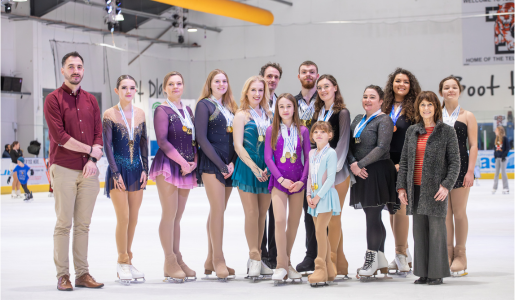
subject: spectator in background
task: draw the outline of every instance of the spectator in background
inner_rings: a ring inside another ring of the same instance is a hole
[[[13,176],[12,180],[12,192],[11,197],[14,198],[20,198],[22,197],[21,192],[21,185],[15,173],[14,175],[13,171],[17,164],[18,158],[23,156],[23,153],[21,149],[20,150],[20,145],[18,141],[14,141],[11,146],[10,156],[12,162],[10,168],[10,172]]]
[[[505,130],[503,126],[498,126],[495,130],[496,137],[495,140],[495,147],[494,151],[495,163],[495,172],[494,183],[493,187],[492,194],[495,194],[498,186],[499,173],[502,172],[503,190],[503,194],[509,194],[509,190],[508,181],[506,170],[507,164],[507,157],[509,153],[510,147],[509,143]]]
[[[4,148],[4,151],[2,155],[2,158],[10,158],[10,144],[6,144]]]

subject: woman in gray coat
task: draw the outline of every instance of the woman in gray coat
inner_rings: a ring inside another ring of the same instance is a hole
[[[443,283],[443,277],[449,277],[450,274],[446,242],[446,221],[448,194],[452,189],[458,176],[460,168],[460,162],[458,142],[455,130],[450,126],[442,122],[442,107],[437,97],[432,91],[420,92],[415,102],[416,118],[416,124],[410,126],[407,131],[401,157],[397,183],[397,188],[401,202],[407,206],[407,215],[413,215],[413,234],[415,243],[414,256],[414,274],[420,277],[414,284],[427,284],[435,285]]]

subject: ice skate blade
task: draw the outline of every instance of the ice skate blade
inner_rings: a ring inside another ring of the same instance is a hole
[[[220,279],[222,278],[217,277],[214,275],[210,275],[206,274],[206,276],[201,278],[203,280],[215,280]],[[227,277],[223,279],[231,280],[236,278],[236,276],[234,275],[230,275]]]
[[[393,273],[389,272],[388,271],[388,275],[398,276],[401,277],[405,278],[409,276],[410,275],[412,275],[412,270],[407,271],[405,272],[406,271],[401,271],[397,270],[397,271]]]
[[[260,281],[263,280],[268,280],[272,279],[272,275],[266,275],[252,276],[248,276],[248,275],[243,279],[248,279],[253,281],[254,282]]]
[[[353,279],[347,275],[337,275],[340,276],[344,276],[342,277],[336,277],[334,281],[335,282],[340,282],[345,281]]]
[[[166,278],[162,281],[164,282],[173,283],[184,283],[185,281],[185,280],[183,277],[182,279],[180,278],[164,277]]]
[[[314,288],[323,287],[323,286],[327,286],[329,285],[325,282],[320,282],[318,283],[310,283],[310,286]]]
[[[314,272],[312,271],[307,271],[305,272],[298,272],[304,277],[306,277],[312,274]]]
[[[451,277],[462,277],[468,275],[468,271],[467,273],[465,269],[464,271],[454,272],[451,271]]]
[[[119,279],[114,282],[117,282],[125,286],[130,286],[132,280],[130,279]]]
[[[131,282],[132,283],[138,284],[145,283],[146,281],[144,277],[140,277],[142,278],[133,278]]]
[[[187,282],[192,282],[197,280],[197,277],[186,277],[185,280]]]
[[[301,279],[303,278],[299,278],[297,279],[291,279],[291,281],[283,280],[285,279],[277,280],[273,280],[274,282],[274,286],[280,286],[290,284],[301,284],[305,282]]]

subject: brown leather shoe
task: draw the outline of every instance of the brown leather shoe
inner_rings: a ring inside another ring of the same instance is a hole
[[[71,282],[69,279],[69,275],[64,275],[58,278],[57,289],[61,291],[72,291],[73,289]]]
[[[75,280],[75,287],[98,288],[100,288],[104,286],[104,285],[105,284],[96,282],[94,278],[88,273],[84,274]]]

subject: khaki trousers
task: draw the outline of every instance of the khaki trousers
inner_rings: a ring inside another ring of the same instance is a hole
[[[57,274],[57,278],[65,275],[69,275],[69,247],[70,231],[73,221],[73,240],[72,244],[73,258],[76,279],[84,274],[89,272],[87,258],[89,227],[96,199],[100,189],[98,176],[99,174],[98,169],[96,175],[86,178],[83,177],[82,170],[74,170],[66,168],[53,164],[50,169],[51,181],[55,199],[55,208],[57,220],[54,232],[54,262],[56,266]]]

